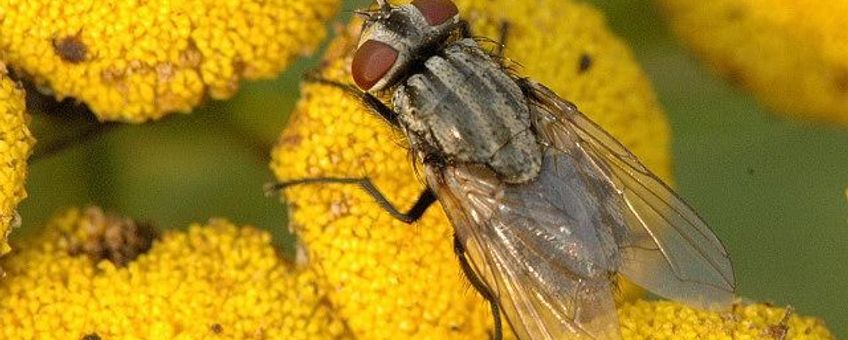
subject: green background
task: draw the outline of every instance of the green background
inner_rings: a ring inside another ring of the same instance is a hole
[[[676,183],[680,193],[706,218],[729,249],[737,273],[740,295],[752,300],[792,305],[801,314],[821,316],[838,336],[848,336],[848,248],[848,129],[780,119],[760,106],[747,94],[715,76],[674,40],[656,9],[644,1],[596,1],[596,5],[606,13],[611,28],[628,42],[653,83],[672,125]],[[62,207],[95,204],[140,219],[153,221],[162,228],[179,228],[220,215],[240,224],[251,224],[273,231],[278,245],[289,246],[293,237],[285,232],[285,210],[277,200],[263,197],[262,185],[273,179],[268,168],[268,150],[283,126],[297,98],[300,75],[315,63],[315,57],[301,61],[275,81],[245,83],[235,98],[225,102],[209,102],[190,115],[176,115],[158,122],[141,125],[119,125],[94,139],[32,162],[28,184],[29,197],[20,207],[25,227],[18,235],[29,234]],[[67,121],[34,112],[33,128],[41,148],[68,133]],[[344,21],[351,11],[370,1],[346,1],[339,19]]]

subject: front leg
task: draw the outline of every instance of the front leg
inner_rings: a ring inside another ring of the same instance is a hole
[[[402,212],[391,203],[377,188],[369,178],[340,178],[325,177],[321,178],[314,178],[295,180],[267,184],[265,189],[267,194],[272,194],[291,186],[306,184],[335,183],[340,184],[354,184],[358,185],[364,190],[387,212],[396,219],[408,224],[414,223],[419,220],[430,206],[436,201],[436,197],[432,191],[428,188],[421,193],[413,206],[405,212]]]
[[[399,129],[400,125],[398,119],[398,114],[379,100],[378,98],[371,94],[362,90],[355,86],[324,78],[323,78],[315,72],[309,72],[304,77],[304,82],[311,83],[317,83],[335,87],[340,89],[346,93],[358,99],[373,112],[376,113],[380,116],[394,128]]]

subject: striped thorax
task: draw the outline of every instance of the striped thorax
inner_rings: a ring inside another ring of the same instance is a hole
[[[532,129],[528,103],[520,88],[498,63],[494,61],[471,39],[464,36],[455,5],[445,0],[417,0],[410,4],[395,7],[382,3],[379,10],[369,15],[363,28],[358,49],[352,64],[352,73],[358,86],[372,93],[387,90],[394,91],[392,103],[402,129],[408,137],[411,147],[425,163],[436,164],[473,163],[489,166],[504,182],[521,183],[535,178],[540,170],[542,157],[535,133]]]

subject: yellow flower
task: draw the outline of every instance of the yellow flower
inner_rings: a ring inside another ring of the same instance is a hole
[[[343,319],[328,301],[326,290],[316,273],[308,268],[297,268],[281,259],[269,243],[270,235],[251,227],[237,227],[223,220],[212,220],[206,225],[194,224],[185,231],[170,231],[158,240],[149,226],[92,207],[85,210],[69,209],[59,214],[33,239],[28,240],[0,262],[10,269],[0,284],[0,336],[4,339],[39,338],[84,338],[157,339],[244,338],[293,339],[351,339]],[[755,338],[774,339],[785,330],[792,339],[832,339],[822,322],[810,317],[786,316],[785,310],[761,304],[736,306],[727,313],[713,313],[694,310],[674,303],[639,301],[622,307],[619,311],[624,339],[699,338]],[[366,332],[362,337],[378,334],[400,338],[409,333],[396,333],[398,325],[391,330]],[[460,326],[451,335],[462,338],[475,338],[469,328]],[[434,321],[455,314],[440,314],[446,311],[429,310]],[[431,299],[445,294],[433,291],[422,291]],[[374,311],[361,310],[365,315]]]
[[[27,161],[35,141],[32,136],[27,126],[29,119],[25,109],[24,94],[22,89],[7,77],[5,66],[0,61],[0,164],[3,164],[0,168],[0,257],[11,249],[7,243],[7,238],[13,227],[19,222],[16,210],[17,204],[27,196],[24,187],[27,168]]]
[[[22,245],[0,261],[7,270],[6,278],[0,280],[0,339],[44,338],[80,339],[87,335],[96,335],[103,339],[197,339],[208,338],[241,339],[324,339],[345,337],[345,325],[334,316],[313,272],[297,268],[282,260],[270,243],[270,235],[251,227],[237,227],[226,221],[215,218],[205,225],[193,224],[185,231],[167,232],[150,246],[153,235],[150,229],[125,218],[104,213],[96,207],[83,211],[71,209],[57,215],[42,234]],[[127,260],[122,263],[114,263],[119,259]]]
[[[686,307],[676,303],[665,301],[638,301],[632,304],[627,304],[619,309],[623,338],[628,339],[782,339],[836,339],[825,327],[822,321],[814,318],[798,316],[784,308],[780,308],[764,304],[736,304],[732,311],[723,313],[707,312]]]
[[[322,281],[329,287],[328,297],[356,336],[367,339],[400,338],[487,338],[492,323],[489,308],[464,279],[452,249],[452,228],[439,206],[433,207],[415,225],[406,225],[393,219],[359,188],[352,185],[306,185],[287,189],[285,193],[290,209],[290,223],[301,239]],[[509,22],[506,55],[517,63],[517,72],[540,80],[571,101],[618,138],[664,178],[669,178],[668,127],[648,82],[625,45],[608,30],[601,13],[585,4],[562,0],[516,1],[511,0],[457,0],[463,17],[470,21],[475,34],[497,38],[501,21]],[[333,176],[342,177],[368,177],[399,207],[408,207],[424,187],[415,174],[402,136],[368,111],[354,98],[333,87],[307,83],[303,88],[303,98],[272,154],[272,168],[280,180]],[[350,84],[350,54],[358,24],[354,23],[349,34],[340,38],[331,46],[322,76]]]
[[[716,1],[678,0],[659,0],[678,36],[710,65],[732,81],[754,92],[761,101],[772,109],[790,116],[848,124],[848,33],[844,28],[844,14],[848,12],[848,1],[801,2],[789,0],[720,0]]]
[[[307,54],[323,39],[325,22],[335,11],[339,0],[232,0],[228,1],[206,0],[173,1],[163,0],[138,1],[106,0],[55,1],[50,0],[0,0],[0,59],[33,78],[37,83],[50,89],[58,98],[73,97],[87,104],[103,120],[138,122],[159,118],[171,112],[188,112],[206,96],[216,99],[224,99],[233,95],[242,79],[272,78],[298,55]]]

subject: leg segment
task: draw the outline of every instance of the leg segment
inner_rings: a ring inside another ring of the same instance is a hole
[[[291,186],[306,184],[337,183],[338,184],[354,184],[358,185],[364,190],[387,212],[395,218],[405,223],[410,224],[420,219],[429,207],[436,201],[436,197],[430,189],[426,189],[421,193],[413,206],[407,212],[402,212],[393,205],[376,187],[368,178],[313,178],[274,183],[267,185],[265,189],[267,194],[272,194]]]
[[[499,307],[493,293],[489,289],[476,274],[471,267],[465,254],[465,249],[458,237],[455,234],[454,239],[454,250],[459,259],[460,265],[466,278],[471,284],[481,295],[485,299],[489,302],[493,318],[494,318],[494,332],[493,339],[498,340],[502,340],[503,338],[501,321]]]
[[[359,99],[370,109],[382,117],[391,125],[396,128],[400,127],[397,116],[397,113],[383,103],[377,98],[371,94],[363,91],[355,86],[323,78],[315,72],[309,72],[304,77],[304,81],[322,84],[336,87],[344,91],[348,94]]]
[[[510,26],[509,22],[504,20],[500,22],[498,39],[494,40],[487,38],[477,38],[479,39],[494,43],[496,46],[492,55],[500,59],[504,59],[504,50],[505,50],[509,34]],[[473,37],[469,23],[463,20],[459,22],[458,30],[461,37],[466,38]]]
[[[469,22],[465,20],[460,20],[458,24],[458,28],[460,36],[460,37],[464,38],[468,38],[472,37],[470,26]]]
[[[496,55],[500,57],[504,57],[504,52],[508,39],[509,31],[510,27],[509,22],[503,20],[500,24],[499,33],[499,37],[497,43]]]

